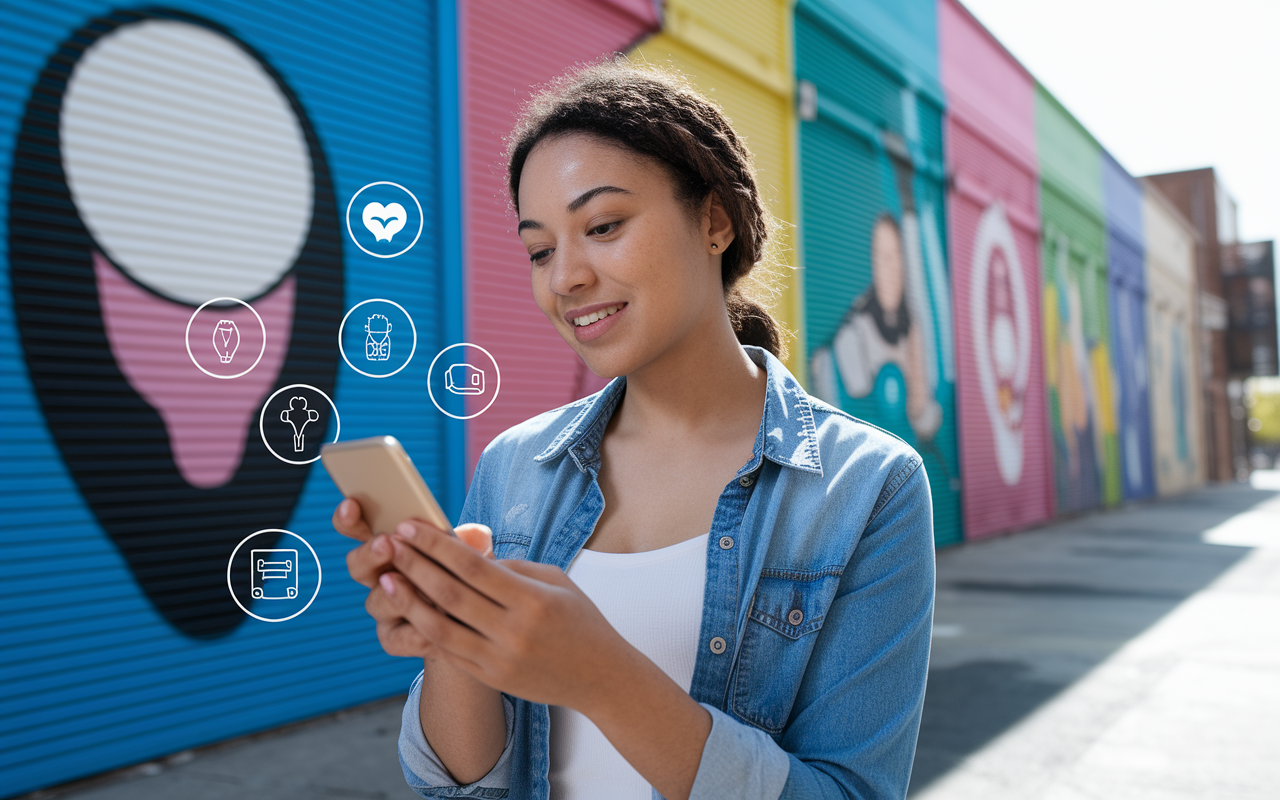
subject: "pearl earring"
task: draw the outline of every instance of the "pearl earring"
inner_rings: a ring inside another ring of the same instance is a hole
[[[713,250],[718,248],[718,244],[717,243],[713,243],[712,242],[711,247]]]

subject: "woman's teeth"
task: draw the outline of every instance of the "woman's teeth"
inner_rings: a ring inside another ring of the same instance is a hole
[[[582,316],[573,319],[574,325],[579,327],[588,325],[613,314],[620,310],[626,304],[619,304]]]

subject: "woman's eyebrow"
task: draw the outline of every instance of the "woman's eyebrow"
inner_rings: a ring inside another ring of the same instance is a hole
[[[569,203],[566,208],[568,212],[572,213],[578,210],[591,200],[600,194],[611,193],[632,194],[629,190],[609,185],[595,187],[585,192]],[[517,232],[521,232],[526,229],[542,229],[542,224],[534,220],[525,219],[519,222]]]
[[[595,197],[601,194],[608,193],[613,193],[632,194],[628,190],[609,185],[605,185],[596,187],[585,192],[567,205],[567,209],[570,213],[575,212]]]

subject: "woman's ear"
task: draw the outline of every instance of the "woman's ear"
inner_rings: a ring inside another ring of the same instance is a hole
[[[712,254],[723,254],[735,238],[732,222],[720,199],[716,193],[712,192],[705,201],[703,217],[704,237],[706,246]]]

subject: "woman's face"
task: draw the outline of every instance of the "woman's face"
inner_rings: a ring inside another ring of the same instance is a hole
[[[708,199],[698,217],[676,198],[674,182],[663,164],[603,139],[579,133],[545,138],[533,148],[522,169],[518,199],[520,213],[519,234],[531,258],[531,280],[535,300],[559,333],[599,377],[611,377],[632,373],[699,331],[725,315],[718,256],[733,238],[721,207]]]

